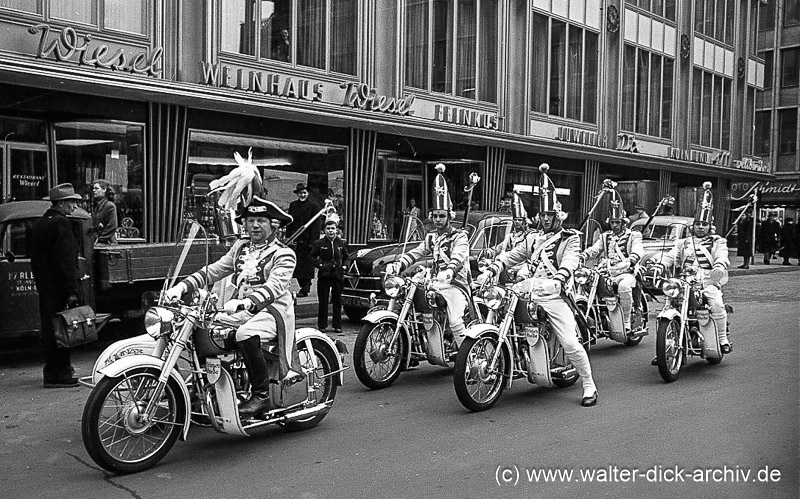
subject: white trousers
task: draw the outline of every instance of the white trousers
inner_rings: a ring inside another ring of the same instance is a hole
[[[632,292],[636,284],[636,279],[632,274],[624,273],[614,277],[610,277],[609,280],[618,284],[618,292],[620,304],[622,310],[624,327],[628,330],[631,328],[631,315],[633,303],[633,296]]]
[[[727,335],[727,312],[723,300],[723,294],[721,289],[713,285],[709,285],[702,290],[708,301],[710,308],[710,315],[716,325],[718,338],[720,345],[730,344]]]
[[[449,325],[454,337],[454,340],[459,347],[464,337],[465,327],[463,317],[467,304],[467,298],[461,289],[450,284],[441,284],[436,287],[447,302],[447,308]]]

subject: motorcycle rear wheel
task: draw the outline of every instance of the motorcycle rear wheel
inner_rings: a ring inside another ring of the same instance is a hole
[[[360,382],[369,389],[381,389],[392,385],[400,375],[402,363],[408,352],[407,336],[401,332],[391,351],[388,350],[388,346],[397,324],[393,319],[376,323],[367,323],[363,325],[355,342],[353,354],[353,363],[355,372]]]
[[[475,412],[486,410],[492,407],[497,401],[505,389],[505,371],[510,362],[507,352],[503,350],[499,358],[496,371],[490,372],[486,370],[499,346],[497,338],[489,336],[477,338],[465,338],[460,347],[456,359],[454,373],[454,388],[460,402],[468,409]]]
[[[658,326],[656,344],[657,363],[660,375],[667,382],[673,382],[677,380],[680,374],[684,358],[684,354],[682,345],[678,344],[679,339],[680,323],[679,319],[659,319]]]
[[[321,341],[309,340],[304,340],[297,345],[301,366],[308,377],[309,371],[313,371],[316,379],[316,399],[318,403],[322,403],[334,400],[338,389],[338,384],[336,380],[336,375],[329,374],[337,370],[338,364],[337,353]],[[283,425],[285,429],[292,432],[303,431],[317,426],[325,417],[330,412],[326,410],[318,413],[306,419],[289,422]],[[308,381],[297,384],[307,386]]]
[[[641,299],[642,312],[639,318],[640,324],[637,324],[637,328],[641,324],[646,324],[645,320],[649,311],[646,299],[645,300],[644,295]],[[639,336],[635,338],[628,338],[624,344],[629,347],[636,346],[643,340],[643,336]]]
[[[150,468],[167,454],[179,436],[185,421],[185,403],[181,389],[174,379],[170,377],[157,403],[152,422],[142,423],[138,417],[147,405],[158,382],[160,371],[152,366],[133,369],[116,378],[104,377],[93,389],[84,407],[81,432],[84,445],[88,453],[97,464],[108,471],[119,474],[134,473]]]

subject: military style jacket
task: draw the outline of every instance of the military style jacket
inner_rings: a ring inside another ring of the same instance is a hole
[[[532,277],[552,279],[556,279],[566,282],[570,279],[575,269],[579,266],[580,244],[579,232],[569,229],[561,228],[554,232],[534,232],[528,235],[524,244],[517,245],[513,250],[500,254],[495,260],[492,267],[496,275],[508,268],[513,267],[527,260],[531,269]]]
[[[312,243],[310,254],[313,260],[314,266],[318,268],[318,278],[336,279],[342,282],[344,274],[344,268],[348,266],[350,262],[350,258],[347,247],[346,241],[337,236],[332,239],[325,236]]]
[[[433,256],[432,270],[436,273],[449,269],[453,271],[453,280],[465,286],[467,282],[469,247],[467,234],[462,230],[451,227],[441,235],[435,231],[429,232],[418,246],[400,257],[401,268],[407,268],[415,262],[428,256]]]
[[[630,229],[625,229],[619,237],[615,236],[612,231],[604,232],[591,247],[587,248],[581,255],[585,258],[592,258],[600,256],[607,258],[613,262],[619,262],[626,258],[630,260],[631,267],[637,264],[643,256],[644,252],[641,233]]]
[[[716,268],[726,273],[730,264],[727,243],[725,238],[715,234],[711,234],[703,238],[691,237],[677,240],[672,249],[665,254],[661,263],[668,268],[674,266],[681,268],[687,265],[695,266],[706,275]]]

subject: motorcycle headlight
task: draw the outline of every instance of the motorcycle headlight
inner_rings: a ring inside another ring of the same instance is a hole
[[[584,285],[588,283],[590,275],[589,270],[584,267],[582,267],[577,269],[574,273],[574,278],[577,283],[581,285]]]
[[[174,317],[174,313],[167,309],[160,307],[151,307],[146,313],[144,319],[144,324],[145,330],[151,337],[156,338],[160,337],[162,334],[171,332],[172,324]]]
[[[397,297],[404,284],[404,279],[398,276],[390,276],[385,279],[384,286],[384,290],[387,295],[391,298]]]
[[[502,303],[505,296],[506,291],[501,287],[497,286],[493,286],[484,290],[482,297],[484,303],[489,309],[496,310],[500,307]]]
[[[679,280],[675,279],[669,279],[664,282],[662,286],[662,290],[666,296],[672,298],[676,298],[680,294],[681,290],[681,284]]]

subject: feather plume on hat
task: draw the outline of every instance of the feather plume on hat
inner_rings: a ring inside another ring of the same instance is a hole
[[[212,191],[223,190],[218,201],[219,206],[225,208],[235,210],[239,201],[240,195],[245,206],[249,205],[252,200],[254,195],[262,195],[262,182],[260,174],[258,170],[252,162],[252,147],[248,152],[248,159],[244,160],[238,152],[234,152],[234,159],[239,165],[226,175],[218,179],[211,181],[209,185]]]

